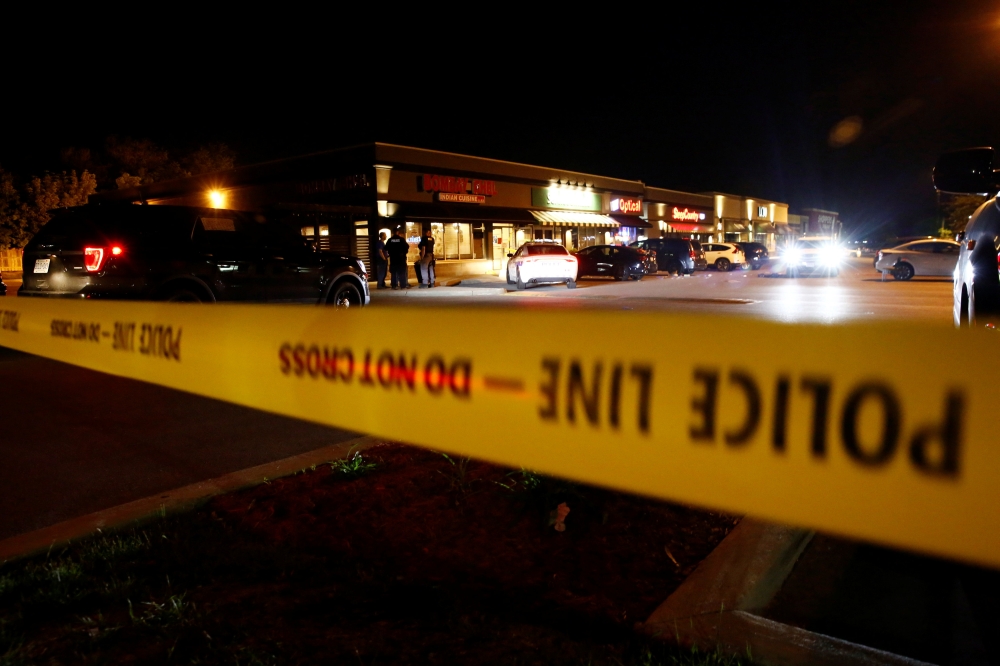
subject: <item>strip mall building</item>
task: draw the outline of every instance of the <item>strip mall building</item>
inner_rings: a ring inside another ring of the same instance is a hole
[[[434,234],[439,276],[495,274],[504,268],[508,253],[529,240],[553,240],[573,251],[594,244],[627,243],[643,237],[680,236],[701,240],[760,241],[774,247],[788,227],[787,204],[717,193],[695,194],[650,187],[641,182],[381,143],[375,143],[97,195],[94,200],[205,206],[261,212],[294,226],[320,250],[352,255],[371,261],[370,251],[379,233],[401,227],[412,246],[411,264],[416,258],[416,243],[428,229]]]

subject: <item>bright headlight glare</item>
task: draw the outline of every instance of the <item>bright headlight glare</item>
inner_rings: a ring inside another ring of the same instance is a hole
[[[796,264],[800,261],[801,257],[801,252],[795,248],[791,248],[786,251],[784,255],[784,259],[787,264]]]
[[[828,247],[821,250],[820,255],[821,260],[825,265],[834,266],[840,262],[840,257],[837,249],[833,247]]]

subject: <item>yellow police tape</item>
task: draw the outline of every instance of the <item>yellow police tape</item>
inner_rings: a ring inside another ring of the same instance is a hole
[[[789,325],[741,319],[631,312],[400,307],[342,311],[319,307],[161,304],[4,299],[0,304],[0,345],[61,361],[298,418],[611,487],[1000,567],[999,334],[920,325]],[[58,391],[40,410],[59,410]]]

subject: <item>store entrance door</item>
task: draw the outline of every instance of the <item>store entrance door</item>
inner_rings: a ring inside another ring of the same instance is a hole
[[[493,269],[499,271],[504,270],[508,259],[506,255],[516,250],[514,235],[513,225],[506,225],[494,223],[492,233],[492,249]]]

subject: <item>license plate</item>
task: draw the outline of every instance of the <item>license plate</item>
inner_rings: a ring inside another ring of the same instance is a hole
[[[50,263],[50,259],[38,259],[35,261],[33,273],[38,274],[43,274],[48,272]]]

